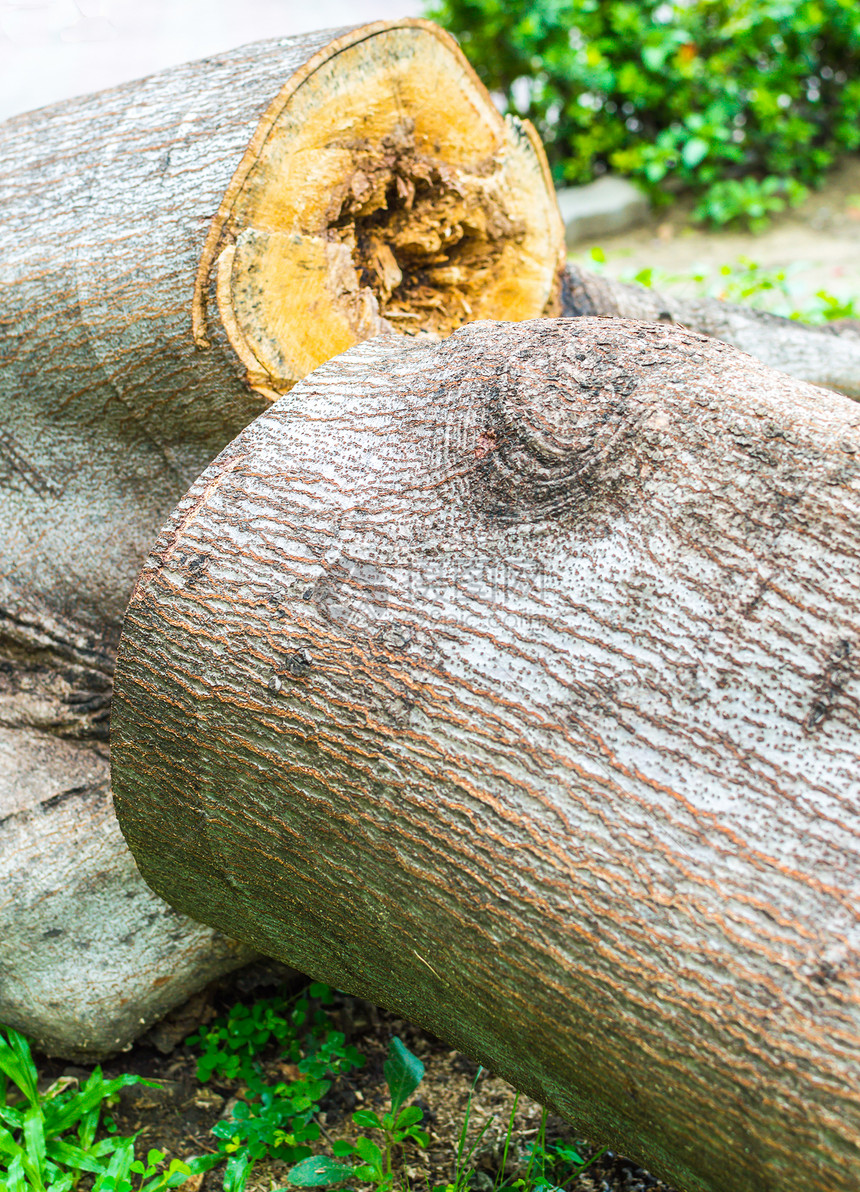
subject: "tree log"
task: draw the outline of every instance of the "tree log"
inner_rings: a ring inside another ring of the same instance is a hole
[[[711,298],[689,299],[634,283],[624,283],[605,276],[598,276],[568,264],[564,286],[564,313],[570,316],[607,316],[674,323],[713,337],[747,352],[771,367],[802,380],[860,399],[860,338],[855,320],[838,320],[828,325],[812,326],[765,312]]]
[[[320,368],[225,448],[176,508],[141,574],[124,621],[113,718],[113,784],[120,823],[145,878],[172,905],[312,975],[409,1016],[580,1125],[693,1192],[856,1192],[860,1182],[860,718],[860,410],[848,399],[793,380],[712,339],[672,326],[586,318],[466,326],[439,345],[379,337]]]
[[[0,134],[0,327],[0,501],[3,511],[0,545],[0,859],[11,895],[0,904],[0,1016],[60,1055],[95,1056],[117,1049],[192,989],[252,954],[189,923],[183,929],[138,878],[115,827],[104,832],[109,805],[107,727],[115,651],[123,611],[141,564],[170,508],[223,446],[297,377],[365,335],[399,324],[417,334],[440,335],[471,316],[531,317],[558,309],[563,236],[542,150],[529,126],[503,121],[450,37],[425,21],[401,21],[261,43],[9,121]],[[76,868],[69,863],[86,839],[96,840]],[[37,934],[21,899],[47,926]]]

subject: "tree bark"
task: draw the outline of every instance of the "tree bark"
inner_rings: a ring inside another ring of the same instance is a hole
[[[2,504],[0,602],[0,860],[20,893],[32,864],[68,876],[39,835],[76,850],[65,821],[77,819],[84,835],[100,832],[108,796],[107,726],[116,643],[128,594],[159,527],[189,484],[231,438],[304,373],[361,337],[400,322],[417,332],[443,333],[473,313],[527,318],[558,308],[563,237],[542,150],[530,128],[503,121],[451,38],[428,22],[403,20],[260,43],[9,121],[0,134],[0,321],[0,500]],[[164,909],[134,874],[129,857],[112,857],[46,901],[41,877],[30,882],[54,935],[35,946],[12,899],[0,905],[0,1015],[58,1053],[79,1056],[82,1037],[95,1055],[124,1044],[167,1007],[163,980],[139,954],[175,953],[176,923],[166,938]],[[80,1019],[89,997],[65,975],[77,964],[84,984],[125,954],[129,972],[115,981],[124,1008],[106,1005],[103,1029]],[[207,946],[229,968],[252,955],[205,932]],[[94,935],[102,942],[98,958],[80,959],[80,938]],[[165,988],[179,998],[190,992],[174,973]],[[302,283],[286,286],[271,261],[293,278],[303,268]],[[426,103],[430,87],[442,87],[446,103]],[[210,957],[202,960],[198,985],[211,978]],[[31,850],[21,854],[21,815]],[[140,913],[130,925],[128,897]],[[267,283],[255,292],[255,269]]]
[[[860,340],[854,320],[840,320],[826,326],[812,326],[768,313],[710,298],[688,299],[633,283],[623,283],[608,277],[595,275],[568,264],[564,288],[564,313],[570,316],[610,316],[681,324],[690,329],[713,337],[747,352],[769,366],[802,380],[860,399]]]
[[[690,1192],[855,1192],[860,1184],[860,779],[858,773],[860,674],[860,410],[848,399],[793,380],[712,339],[672,326],[585,318],[467,326],[439,345],[377,338],[323,366],[225,448],[176,508],[140,576],[124,624],[113,718],[114,788],[120,823],[146,880],[173,905],[310,974],[411,1017],[577,1123],[596,1141],[610,1141]]]

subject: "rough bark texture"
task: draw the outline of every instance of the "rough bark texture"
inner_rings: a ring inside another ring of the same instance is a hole
[[[568,264],[564,290],[564,313],[568,315],[609,316],[680,324],[690,329],[713,337],[747,352],[771,367],[802,380],[829,388],[860,399],[860,340],[853,320],[841,320],[826,326],[810,326],[764,312],[714,299],[689,299],[633,283],[623,283],[607,277],[599,277]]]
[[[186,940],[178,944],[176,923],[136,875],[117,832],[100,833],[109,782],[106,742],[114,657],[121,618],[139,568],[170,508],[226,442],[268,405],[272,394],[248,389],[246,354],[234,352],[241,307],[220,264],[216,289],[215,253],[249,252],[247,237],[291,245],[296,224],[311,245],[322,244],[308,210],[325,213],[338,194],[337,283],[370,310],[377,298],[346,267],[351,244],[362,279],[383,256],[391,308],[397,308],[393,255],[384,251],[384,205],[405,189],[399,217],[458,247],[461,264],[482,263],[469,284],[497,287],[502,313],[513,286],[531,316],[558,302],[562,231],[542,152],[530,130],[505,123],[449,36],[425,21],[404,20],[256,44],[7,122],[0,133],[0,506],[0,753],[0,867],[8,877],[0,910],[0,1015],[61,1055],[98,1055],[125,1043],[168,1004],[252,954],[188,923]],[[288,296],[317,351],[299,351],[305,372],[356,339],[338,342],[319,331],[332,280],[324,269]],[[457,267],[438,252],[422,255],[420,277],[409,275],[406,249],[396,246],[413,302],[443,304],[432,287],[446,285],[456,298],[455,320],[467,317]],[[460,188],[483,217],[483,249],[475,255],[475,231],[454,202]],[[19,909],[28,888],[47,926],[41,934]],[[315,125],[308,111],[325,124],[325,149],[307,144]],[[79,869],[71,864],[81,841],[98,840]],[[82,955],[81,938],[101,939],[101,951]],[[362,114],[349,111],[368,90],[374,100]],[[236,266],[233,290],[248,282]],[[519,251],[529,259],[511,275]],[[449,107],[436,107],[440,86]]]
[[[141,575],[126,616],[113,718],[114,786],[120,823],[147,881],[173,905],[311,974],[412,1017],[515,1083],[692,1192],[856,1192],[860,1184],[860,775],[860,410],[848,399],[793,380],[718,342],[677,327],[590,318],[467,326],[437,347],[378,338],[321,367],[229,445],[176,508]]]
[[[7,753],[7,742],[0,740],[0,767],[15,779],[21,807],[2,818],[4,876],[0,885],[0,919],[4,931],[0,955],[0,1022],[26,1032],[42,1051],[84,1061],[116,1052],[207,982],[256,956],[253,950],[175,912],[143,883],[120,833],[113,810],[108,777],[107,749],[99,754],[64,740],[48,752],[40,735],[32,733],[29,774],[15,773],[23,750]],[[52,788],[59,793],[49,800],[44,793]]]
[[[0,861],[4,874],[0,918],[0,1019],[25,1030],[47,1049],[66,1056],[101,1055],[127,1042],[155,1017],[203,982],[254,954],[186,921],[180,934],[175,919],[138,876],[115,828],[105,828],[109,793],[107,727],[115,650],[123,611],[141,562],[171,507],[209,460],[269,402],[247,388],[243,368],[221,333],[207,352],[194,347],[190,326],[195,280],[209,227],[262,116],[287,79],[333,40],[332,31],[249,47],[9,121],[0,136],[0,327],[0,503],[4,512],[0,532]],[[81,847],[86,862],[71,869]]]

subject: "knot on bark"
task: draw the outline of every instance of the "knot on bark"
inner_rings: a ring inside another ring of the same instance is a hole
[[[640,419],[641,404],[632,397],[640,381],[617,348],[618,333],[602,342],[573,333],[570,325],[546,323],[525,327],[521,345],[498,361],[499,375],[486,408],[481,441],[491,443],[494,449],[475,455],[482,460],[484,478],[494,495],[490,506],[497,515],[514,518],[582,513],[599,495],[617,491],[617,482],[627,469],[617,467],[625,452],[625,446]]]

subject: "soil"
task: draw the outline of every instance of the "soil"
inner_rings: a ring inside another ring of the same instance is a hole
[[[801,206],[779,215],[765,231],[755,234],[736,231],[705,231],[689,219],[696,202],[687,199],[668,209],[652,214],[648,222],[626,232],[577,245],[571,259],[587,270],[593,265],[589,250],[598,243],[607,256],[606,273],[625,280],[647,266],[684,274],[704,265],[717,274],[721,265],[733,264],[745,256],[766,269],[791,267],[792,282],[800,293],[811,295],[822,288],[844,300],[860,297],[860,156],[849,156],[830,172],[821,190],[813,192]]]
[[[137,1157],[154,1147],[166,1153],[168,1160],[214,1152],[211,1127],[228,1114],[240,1089],[238,1082],[213,1080],[204,1084],[196,1080],[196,1052],[183,1043],[189,1034],[239,1001],[247,1003],[301,986],[305,979],[273,962],[262,962],[213,984],[151,1030],[130,1050],[101,1065],[107,1078],[129,1071],[160,1083],[158,1088],[140,1085],[124,1089],[112,1115],[121,1135],[138,1134]],[[319,1152],[327,1151],[326,1141],[356,1137],[350,1114],[360,1107],[383,1113],[388,1107],[383,1065],[392,1036],[398,1036],[423,1062],[427,1071],[413,1101],[425,1111],[423,1125],[431,1137],[427,1150],[412,1148],[404,1158],[407,1186],[414,1192],[427,1192],[453,1180],[457,1145],[478,1067],[469,1059],[414,1025],[362,1001],[338,993],[329,1014],[366,1060],[363,1069],[336,1078],[317,1118],[324,1132]],[[470,1119],[469,1145],[491,1118],[474,1158],[473,1192],[491,1192],[499,1167],[516,1090],[498,1077],[482,1069],[475,1088]],[[677,1192],[630,1161],[612,1152],[602,1153],[578,1177],[564,1181],[565,1192]],[[526,1174],[524,1148],[538,1136],[542,1109],[535,1101],[519,1096],[507,1161],[506,1175]],[[266,1192],[284,1188],[288,1164],[262,1160],[253,1168],[246,1192]],[[546,1123],[546,1141],[571,1143],[585,1160],[591,1159],[598,1151],[569,1124],[551,1115]],[[85,1080],[91,1069],[38,1058],[42,1087],[63,1075]],[[185,1183],[185,1192],[221,1192],[223,1165]],[[265,1073],[272,1083],[291,1077],[275,1051],[265,1058]]]

